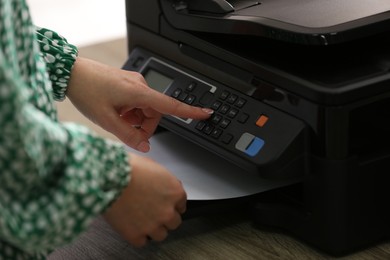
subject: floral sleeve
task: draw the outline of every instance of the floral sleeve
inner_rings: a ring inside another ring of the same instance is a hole
[[[76,46],[68,43],[66,39],[57,33],[53,31],[44,28],[36,27],[36,34],[43,58],[46,63],[46,65],[52,85],[54,98],[59,101],[64,100],[68,82],[70,77],[70,72],[78,53]]]
[[[52,31],[42,29],[36,30],[31,21],[25,1],[16,0],[0,1],[0,170],[0,259],[38,259],[50,250],[70,242],[80,234],[98,214],[102,213],[114,200],[128,183],[130,178],[130,168],[125,148],[120,144],[106,140],[94,134],[84,127],[73,124],[64,124],[57,121],[53,97],[59,100],[64,98],[71,70],[78,50]]]

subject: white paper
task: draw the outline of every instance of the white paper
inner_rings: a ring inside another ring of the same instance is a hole
[[[167,131],[153,136],[150,140],[151,150],[146,154],[130,149],[131,151],[151,158],[163,165],[168,169],[180,180],[181,180],[186,191],[188,200],[212,200],[236,198],[251,195],[291,184],[297,182],[297,180],[269,180],[261,178],[258,174],[248,172],[220,157],[170,132]]]

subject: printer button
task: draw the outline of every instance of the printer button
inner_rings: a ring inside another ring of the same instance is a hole
[[[228,117],[232,118],[236,117],[236,115],[240,112],[236,109],[230,109],[227,114]]]
[[[245,113],[243,113],[238,117],[237,121],[240,123],[244,124],[246,121],[247,123],[247,121],[249,117],[249,115]]]
[[[203,134],[204,133],[208,135],[210,135],[214,129],[215,128],[211,125],[206,125],[203,130]]]
[[[185,100],[184,102],[187,104],[192,105],[194,102],[196,98],[194,95],[189,95]]]
[[[211,109],[215,110],[215,111],[219,109],[222,104],[223,103],[219,101],[215,101],[211,106]]]
[[[227,102],[231,104],[234,104],[238,98],[238,96],[233,94],[232,94],[227,98]]]
[[[172,96],[172,97],[177,99],[181,93],[183,91],[179,88],[177,89],[173,92],[171,96]]]
[[[196,126],[195,128],[200,131],[204,130],[203,129],[206,125],[207,124],[203,121],[199,121]]]
[[[211,118],[210,121],[211,122],[216,125],[222,120],[222,116],[218,114],[214,114]]]
[[[220,97],[219,98],[223,100],[226,100],[227,98],[230,94],[231,93],[227,91],[223,91],[220,95]]]
[[[192,82],[187,86],[186,91],[191,92],[195,89],[196,85],[197,85],[196,82]]]
[[[260,151],[264,144],[264,140],[260,139],[262,138],[255,137],[252,142],[246,150],[245,153],[250,156],[252,157],[258,154],[259,150]]]
[[[217,139],[222,135],[223,131],[220,129],[214,129],[211,134],[212,137],[216,139]]]
[[[239,98],[235,104],[236,107],[241,108],[245,105],[246,101],[245,99],[241,98]]]
[[[188,95],[188,94],[184,92],[180,94],[178,98],[178,100],[182,101],[183,102],[187,99]]]
[[[219,111],[220,113],[225,114],[229,111],[230,107],[230,106],[225,104],[223,105],[222,105]]]
[[[259,127],[263,127],[267,122],[269,118],[269,117],[263,114],[258,118],[257,122],[256,120],[256,125]]]
[[[142,57],[138,57],[133,61],[132,66],[135,68],[139,68],[142,64],[144,62],[144,58]]]
[[[228,127],[231,122],[229,119],[224,118],[224,120],[223,118],[219,126],[222,128],[224,128],[224,129]]]
[[[237,142],[235,146],[236,149],[241,151],[243,152],[247,151],[246,150],[249,146],[255,137],[251,134],[247,133],[243,133],[240,138]]]
[[[264,145],[264,140],[260,138],[248,133],[244,133],[237,142],[235,146],[236,149],[243,152],[248,155],[252,157],[253,157],[258,154],[258,153],[262,148]]]

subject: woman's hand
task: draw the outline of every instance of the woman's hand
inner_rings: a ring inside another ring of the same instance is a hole
[[[155,130],[162,115],[167,114],[174,115],[180,117],[199,119],[207,119],[213,111],[209,109],[204,109],[187,105],[150,88],[148,86],[142,75],[136,72],[127,71],[110,67],[91,60],[78,57],[72,70],[71,77],[67,91],[67,95],[74,105],[86,116],[92,121],[115,135],[123,142],[131,147],[143,152],[147,152],[150,149],[148,140]]]
[[[186,194],[180,181],[172,175],[163,167],[152,160],[141,156],[134,155],[130,155],[130,163],[132,166],[132,171],[131,180],[120,196],[103,215],[108,223],[125,239],[131,244],[135,246],[142,246],[146,243],[148,238],[158,241],[162,241],[167,237],[168,231],[176,229],[182,223],[181,216],[186,210]]]

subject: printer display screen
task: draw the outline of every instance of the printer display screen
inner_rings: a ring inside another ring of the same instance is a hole
[[[173,79],[166,76],[157,71],[152,69],[148,69],[144,75],[144,77],[149,86],[154,89],[162,93],[166,92],[165,91],[173,81]]]

